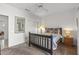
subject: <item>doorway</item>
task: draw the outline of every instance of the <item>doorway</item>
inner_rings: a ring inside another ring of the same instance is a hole
[[[8,46],[8,16],[2,15],[0,15],[0,33],[1,31],[4,32],[4,40],[2,40],[1,46],[2,50],[3,48],[7,48]]]

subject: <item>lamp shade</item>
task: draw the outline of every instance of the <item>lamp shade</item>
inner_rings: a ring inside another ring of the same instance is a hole
[[[67,37],[72,37],[72,30],[74,29],[69,28],[65,28],[64,31],[64,36]]]

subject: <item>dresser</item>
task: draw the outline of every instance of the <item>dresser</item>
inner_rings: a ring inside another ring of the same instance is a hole
[[[73,44],[73,37],[64,37],[64,44],[67,46],[72,46]]]

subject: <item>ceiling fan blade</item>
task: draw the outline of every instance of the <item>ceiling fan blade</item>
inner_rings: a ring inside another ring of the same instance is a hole
[[[31,11],[28,9],[24,9],[29,12]]]

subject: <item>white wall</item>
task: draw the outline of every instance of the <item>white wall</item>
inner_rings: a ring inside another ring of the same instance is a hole
[[[77,51],[79,56],[79,10],[78,10],[75,15],[75,19],[78,18],[78,23],[77,34],[77,48],[78,46]]]
[[[37,23],[40,23],[40,17],[37,16],[33,14],[31,14],[27,13],[29,14],[28,19],[26,25],[26,31],[25,29],[26,34],[25,32],[26,37],[25,37],[27,40],[24,40],[27,42],[28,44],[28,38],[29,32],[36,33],[37,33]]]
[[[44,17],[42,22],[47,24],[49,28],[50,27],[57,26],[59,25],[61,27],[69,27],[74,28],[75,27],[74,18],[74,13],[69,11],[70,12],[62,12],[50,15],[46,17]]]

